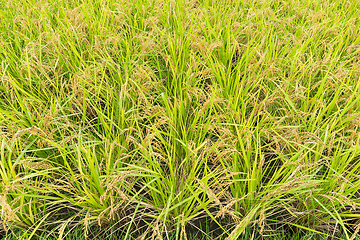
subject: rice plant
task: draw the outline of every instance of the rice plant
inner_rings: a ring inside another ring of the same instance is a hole
[[[344,0],[257,0],[67,0],[0,0],[0,235],[7,239],[175,239],[310,239],[358,239],[360,227],[360,21],[360,2]]]

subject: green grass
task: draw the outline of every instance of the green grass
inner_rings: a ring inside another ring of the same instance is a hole
[[[299,238],[307,239],[309,233],[328,239],[356,239],[360,226],[360,20],[360,2],[343,0],[127,0],[0,0],[0,233],[18,232],[27,240],[43,234],[62,240],[68,233],[76,238],[77,228],[82,229],[84,238],[95,228],[100,238],[109,237],[109,231],[123,235],[124,239],[191,239],[196,232],[212,233],[211,238],[232,240],[257,236],[261,238],[288,236],[293,232]]]
[[[285,234],[281,235],[268,235],[262,236],[254,234],[251,229],[245,231],[243,235],[237,239],[242,240],[247,240],[251,239],[256,240],[268,239],[277,240],[283,240],[292,239],[296,240],[321,239],[327,239],[320,235],[309,232],[304,234],[299,232],[290,236]],[[68,234],[64,235],[63,239],[68,240],[82,240],[89,239],[85,237],[84,231],[78,228],[76,228],[71,230]],[[214,238],[211,234],[207,233],[207,235],[202,235],[198,233],[193,233],[189,235],[187,239],[192,240],[211,240],[215,239],[220,240],[225,239],[221,237]],[[4,240],[12,240],[27,239],[29,235],[22,232],[16,233],[10,233],[3,237]],[[116,235],[109,233],[105,239],[112,240],[122,240],[129,239],[124,237],[124,235]],[[47,239],[51,240],[55,240],[59,238],[56,237],[52,237],[48,234],[45,233],[35,237],[32,239],[43,240]],[[96,232],[91,232],[89,238],[95,240],[100,240],[104,238],[96,235]],[[175,240],[177,235],[171,234],[167,239],[171,240]],[[346,239],[344,235],[343,237],[338,239]]]

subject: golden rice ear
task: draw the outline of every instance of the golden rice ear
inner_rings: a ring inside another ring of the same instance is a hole
[[[182,215],[181,220],[181,226],[180,239],[188,240],[187,235],[185,227],[186,226],[185,217],[186,216]]]

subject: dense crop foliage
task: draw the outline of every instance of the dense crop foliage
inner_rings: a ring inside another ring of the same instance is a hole
[[[360,2],[354,0],[58,0],[0,0],[0,233],[20,232],[19,239],[46,234],[60,239],[75,229],[82,229],[84,236],[121,236],[125,239],[191,239],[194,232],[229,240],[246,236],[279,236],[295,234],[315,234],[319,236],[355,239],[360,227]]]

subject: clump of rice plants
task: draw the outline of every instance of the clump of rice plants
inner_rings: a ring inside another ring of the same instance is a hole
[[[318,238],[322,239],[357,239],[360,227],[360,2],[344,0],[270,0],[266,1],[232,0],[39,0],[2,0],[0,4],[0,232],[7,239],[57,238],[62,239],[82,238],[157,239],[252,239],[292,237],[298,239]]]

